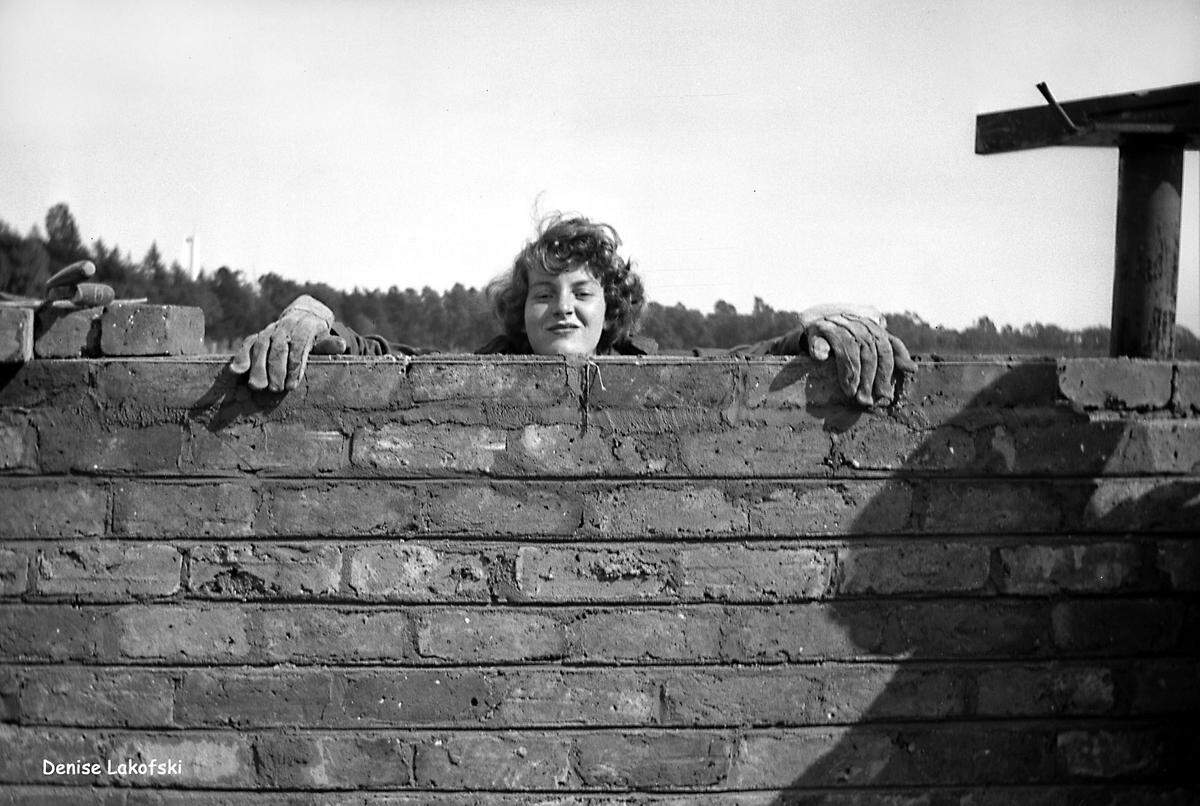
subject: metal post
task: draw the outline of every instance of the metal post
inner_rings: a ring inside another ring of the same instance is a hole
[[[1173,358],[1178,278],[1183,148],[1140,138],[1132,138],[1120,145],[1115,258],[1111,330],[1110,355],[1162,359]]]

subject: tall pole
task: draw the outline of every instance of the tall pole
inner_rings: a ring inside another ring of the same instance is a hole
[[[1174,350],[1181,216],[1181,193],[1183,169],[1183,148],[1132,138],[1120,146],[1115,259],[1111,329],[1110,355],[1158,359],[1172,359]]]
[[[194,276],[194,234],[187,237],[186,241],[189,247],[189,264],[188,268],[189,276]]]

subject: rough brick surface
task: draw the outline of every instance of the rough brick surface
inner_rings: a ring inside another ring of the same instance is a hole
[[[0,518],[0,538],[8,539],[89,537],[102,535],[105,530],[109,499],[108,485],[44,479],[24,481],[12,479],[0,479],[0,495],[4,503],[4,517]]]
[[[82,599],[119,600],[131,598],[170,596],[181,589],[182,554],[175,547],[162,545],[117,545],[110,543],[64,543],[39,551],[36,560],[35,588],[38,594],[53,596],[67,596]]]
[[[392,806],[824,806],[1191,805],[1200,689],[1199,395],[1193,364],[1117,361],[923,362],[899,404],[885,411],[848,407],[828,362],[776,359],[603,358],[582,365],[555,358],[429,357],[395,361],[314,359],[303,386],[285,395],[252,391],[225,370],[226,357],[33,360],[0,373],[0,803],[202,806],[221,804]],[[143,760],[181,757],[187,769],[168,778],[133,772],[42,775],[41,759]]]
[[[30,308],[0,307],[0,364],[29,362],[33,357],[34,311]]]
[[[132,304],[113,304],[105,309],[100,325],[100,350],[106,356],[198,355],[203,353],[204,315],[199,308],[184,306]]]
[[[1149,409],[1163,409],[1171,402],[1173,367],[1170,363],[1124,358],[1104,359],[1073,359],[1060,362],[1058,370],[1060,392],[1070,402],[1086,408]]]
[[[319,598],[338,594],[342,567],[342,551],[335,546],[229,544],[225,545],[201,545],[189,550],[189,590],[201,596],[246,598],[271,597],[306,597]]]
[[[73,307],[51,305],[38,310],[35,323],[34,354],[39,358],[74,358],[100,356],[100,322],[104,309],[100,307],[77,309]]]

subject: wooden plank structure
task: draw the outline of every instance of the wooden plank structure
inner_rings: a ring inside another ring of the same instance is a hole
[[[979,115],[976,122],[976,153],[982,155],[1050,146],[1118,147],[1119,151],[1118,196],[1110,355],[1161,359],[1173,357],[1179,253],[1183,150],[1200,150],[1200,82],[1123,94],[1086,98],[1058,104],[1044,83],[1037,85],[1048,104]]]

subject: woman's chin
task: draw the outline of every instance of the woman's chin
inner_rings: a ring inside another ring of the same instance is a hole
[[[545,339],[531,340],[531,345],[535,354],[544,355],[555,355],[578,358],[594,355],[596,350],[596,345],[587,343],[577,337],[568,336]]]

